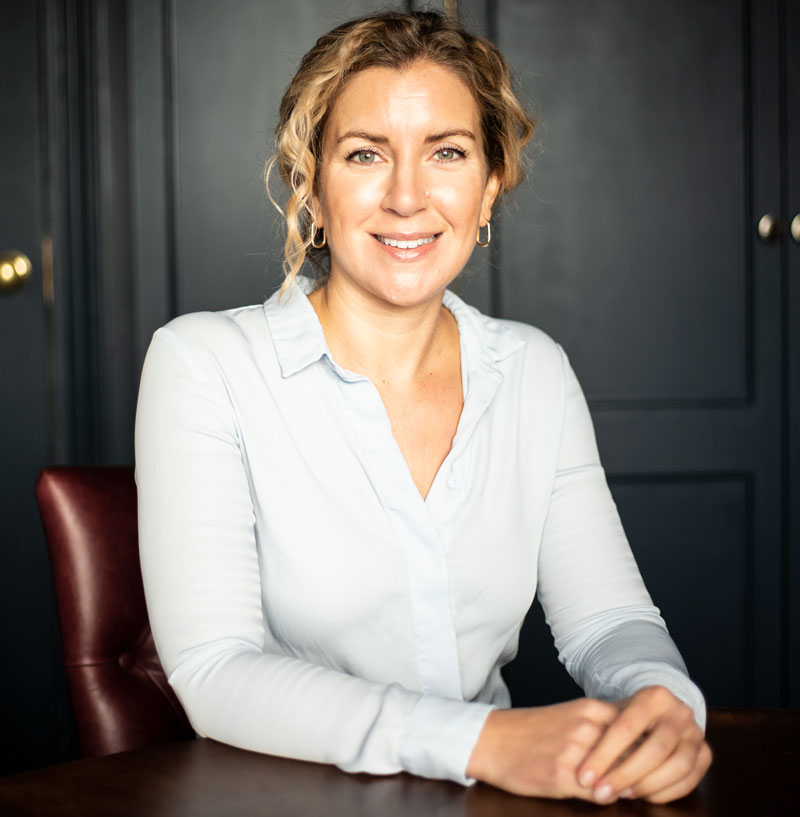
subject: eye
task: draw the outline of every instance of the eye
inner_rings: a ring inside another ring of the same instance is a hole
[[[439,148],[434,155],[438,161],[446,162],[450,162],[466,156],[465,152],[457,148],[451,147],[447,147],[443,148]]]
[[[366,165],[375,163],[378,159],[378,154],[374,151],[364,149],[360,149],[348,155],[347,159],[359,164]]]

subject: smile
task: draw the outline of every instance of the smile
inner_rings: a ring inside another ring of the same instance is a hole
[[[399,240],[378,235],[374,237],[382,244],[400,249],[414,249],[421,246],[429,244],[436,240],[439,234],[413,240]]]

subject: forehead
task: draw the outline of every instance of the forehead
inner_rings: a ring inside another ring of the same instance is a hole
[[[343,133],[351,129],[373,132],[376,128],[389,137],[413,136],[422,131],[471,130],[480,141],[480,114],[473,95],[462,79],[449,69],[432,62],[418,61],[406,68],[398,69],[382,67],[371,67],[358,73],[351,78],[340,93],[329,114],[325,137],[335,140]]]

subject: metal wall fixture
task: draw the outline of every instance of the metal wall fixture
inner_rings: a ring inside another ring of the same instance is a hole
[[[760,218],[757,228],[759,237],[763,243],[773,243],[781,238],[783,231],[783,225],[779,217],[772,213],[766,213]]]
[[[777,216],[773,213],[766,213],[760,219],[757,226],[758,235],[763,243],[772,243],[778,241],[786,235],[786,224]],[[796,243],[800,243],[800,212],[794,216],[789,226],[788,232]]]
[[[32,266],[31,262],[27,255],[17,250],[0,250],[0,294],[4,294],[22,287],[31,276]]]

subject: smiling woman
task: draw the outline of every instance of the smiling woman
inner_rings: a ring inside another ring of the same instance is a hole
[[[497,178],[499,195],[514,189],[524,178],[522,153],[535,128],[513,91],[508,68],[501,54],[488,40],[470,35],[456,23],[432,13],[409,15],[390,13],[345,24],[324,35],[305,56],[282,101],[277,132],[278,151],[267,167],[267,179],[276,163],[291,193],[286,210],[287,233],[285,266],[286,288],[290,288],[309,250],[312,258],[319,258],[312,245],[311,227],[315,217],[312,200],[329,118],[345,87],[364,70],[383,68],[402,73],[417,61],[446,71],[448,85],[459,79],[478,119],[473,128],[428,132],[427,137],[437,142],[451,135],[470,139],[485,160],[485,173]],[[377,142],[388,135],[361,130],[354,125],[349,131],[373,146],[367,163],[380,155]]]
[[[484,149],[477,104],[467,86],[450,71],[432,62],[418,61],[404,69],[370,68],[357,74],[340,93],[327,122],[313,205],[315,228],[326,230],[330,249],[330,278],[323,292],[345,298],[361,297],[382,300],[401,307],[439,300],[445,287],[459,274],[471,254],[479,227],[488,223],[500,182],[497,171],[490,175]]]
[[[136,432],[142,566],[154,638],[170,680],[198,732],[242,747],[379,774],[404,771],[466,783],[479,779],[521,794],[582,798],[604,803],[628,796],[665,802],[689,793],[707,769],[711,756],[703,738],[704,704],[641,581],[600,467],[586,402],[562,349],[534,327],[484,317],[447,290],[477,245],[489,244],[492,207],[522,179],[521,153],[534,128],[513,93],[505,61],[493,45],[434,13],[387,13],[347,23],[322,37],[302,62],[282,102],[275,161],[289,188],[284,288],[262,305],[180,317],[155,334],[143,371]],[[562,660],[589,697],[553,706],[514,710],[499,670],[516,655],[520,627],[536,591],[540,596]],[[308,254],[327,265],[315,282],[298,274]]]

